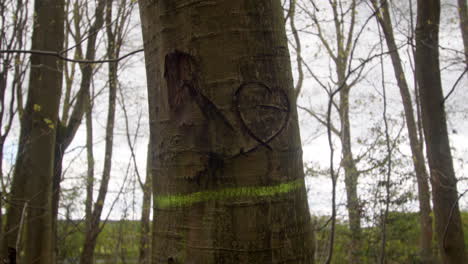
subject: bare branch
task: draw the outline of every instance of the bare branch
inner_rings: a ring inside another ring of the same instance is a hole
[[[136,54],[144,51],[144,49],[140,49],[133,51],[126,54],[120,57],[114,59],[96,60],[86,60],[74,59],[68,58],[64,56],[59,52],[50,51],[36,50],[0,50],[0,53],[16,53],[31,54],[35,55],[52,56],[68,62],[83,63],[90,63],[88,64],[97,63],[115,63],[120,61],[126,58]]]

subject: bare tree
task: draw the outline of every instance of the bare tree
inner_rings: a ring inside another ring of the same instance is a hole
[[[467,262],[463,232],[458,204],[457,181],[454,170],[447,130],[446,118],[439,62],[439,33],[440,11],[440,0],[418,0],[416,35],[416,59],[415,63],[418,83],[420,88],[420,96],[422,111],[422,118],[428,159],[429,163],[433,196],[435,226],[440,254],[443,263],[451,264]]]
[[[433,263],[432,246],[433,237],[430,199],[430,193],[428,180],[428,176],[425,164],[425,160],[421,146],[422,139],[418,138],[418,131],[416,122],[414,116],[413,104],[409,87],[400,57],[397,44],[395,40],[388,2],[385,0],[371,0],[374,11],[378,12],[377,19],[380,26],[384,34],[386,43],[389,50],[395,77],[399,88],[405,114],[406,125],[409,138],[412,155],[412,159],[418,185],[418,197],[420,212],[421,235],[420,239],[421,257],[423,263]]]
[[[111,174],[112,159],[116,104],[118,84],[118,63],[109,63],[108,68],[108,86],[109,90],[108,111],[105,139],[104,167],[97,199],[95,201],[91,215],[91,219],[87,221],[85,237],[82,254],[80,260],[82,264],[92,263],[94,256],[94,252],[96,245],[97,238],[102,229],[100,226],[100,220],[106,197]],[[111,60],[119,57],[121,47],[129,15],[131,14],[133,4],[129,4],[126,0],[119,1],[116,15],[119,23],[112,23],[113,19],[113,11],[115,7],[113,0],[106,0],[105,10],[106,12],[105,18],[107,38],[108,39],[107,48],[107,54]]]
[[[73,106],[70,100],[70,97],[74,76],[75,78],[74,69],[69,76],[67,69],[65,96],[63,106],[63,112],[62,117],[57,128],[57,138],[55,146],[54,173],[53,191],[52,208],[54,220],[54,233],[56,234],[57,227],[56,220],[57,222],[60,196],[60,184],[62,180],[62,164],[65,153],[67,149],[70,145],[80,125],[87,106],[91,104],[89,92],[94,72],[93,64],[89,63],[80,64],[81,76],[81,80],[80,87],[76,95],[76,101]],[[76,51],[75,56],[79,58],[84,58],[87,60],[94,60],[96,56],[97,44],[97,39],[98,33],[104,22],[104,15],[105,0],[98,0],[94,15],[94,19],[86,36],[87,40],[86,54],[84,55],[82,47],[83,38],[80,27],[80,22],[82,18],[81,10],[82,6],[78,0],[74,4],[73,10],[74,18],[74,27],[75,31],[73,35],[76,44],[74,47]],[[72,32],[70,21],[68,32]]]
[[[318,79],[310,69],[309,72],[328,94],[331,100],[329,110],[327,114],[321,114],[309,109],[300,107],[319,122],[340,138],[342,159],[341,164],[344,170],[349,224],[351,235],[349,257],[349,263],[362,263],[360,255],[362,238],[361,237],[361,207],[358,194],[358,180],[360,172],[357,168],[357,162],[358,158],[353,155],[351,139],[350,105],[349,99],[352,88],[359,82],[364,67],[359,67],[360,70],[356,71],[355,75],[351,77],[351,65],[354,55],[355,46],[360,35],[356,20],[358,1],[353,0],[346,3],[342,1],[330,0],[328,8],[332,14],[331,18],[333,29],[332,35],[333,39],[328,38],[323,26],[328,20],[321,21],[317,14],[319,9],[317,7],[309,8],[301,4],[299,6],[302,11],[312,20],[314,29],[311,31],[307,29],[303,30],[304,33],[312,34],[317,37],[331,59],[334,67],[336,80],[332,77],[330,80],[336,88],[332,89]],[[340,123],[336,125],[332,123],[330,117],[332,109],[336,109],[338,112]],[[333,99],[332,93],[339,95],[339,102]],[[332,175],[333,182],[336,182],[336,175]],[[299,47],[298,43],[296,38],[296,47]],[[297,59],[299,64],[302,59]],[[299,54],[300,50],[295,50]]]

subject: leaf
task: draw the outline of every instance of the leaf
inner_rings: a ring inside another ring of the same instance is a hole
[[[45,118],[43,119],[46,124],[47,124],[49,128],[54,129],[55,125],[54,127],[53,121],[48,118]]]
[[[33,110],[36,112],[40,112],[42,108],[40,105],[36,104],[33,105]]]

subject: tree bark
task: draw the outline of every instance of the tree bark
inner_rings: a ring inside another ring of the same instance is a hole
[[[21,253],[17,251],[17,241],[19,234],[21,219],[24,218],[25,230],[25,246],[23,263],[53,263],[53,242],[51,202],[54,153],[59,105],[62,85],[61,61],[54,57],[42,56],[32,54],[31,62],[28,97],[21,125],[19,145],[10,195],[10,204],[7,210],[5,240],[1,259],[8,259],[10,263],[16,263],[16,258]],[[37,0],[34,5],[35,15],[32,40],[32,50],[60,51],[63,49],[64,35],[64,1],[53,1]],[[23,213],[23,208],[27,208],[25,216]]]
[[[270,1],[208,1],[168,0],[158,1],[140,0],[148,80],[150,124],[153,159],[153,181],[154,207],[152,263],[309,263],[313,262],[312,228],[304,183],[301,147],[288,48],[280,0]]]
[[[440,0],[418,0],[416,36],[416,70],[417,78],[420,89],[420,96],[422,111],[422,117],[426,146],[427,155],[429,163],[433,196],[436,234],[437,234],[439,249],[443,264],[467,263],[463,231],[458,204],[457,181],[454,170],[447,130],[440,71],[438,46],[439,44]]]
[[[377,19],[384,33],[387,46],[390,52],[390,56],[403,104],[405,118],[412,154],[413,163],[417,180],[419,205],[420,209],[420,218],[421,232],[420,239],[421,257],[422,263],[433,263],[432,244],[433,236],[429,186],[428,181],[428,177],[423,152],[421,148],[421,141],[418,137],[418,133],[410,92],[394,36],[392,23],[389,10],[388,2],[385,0],[380,0],[378,5],[376,0],[372,1],[374,9],[378,9]]]

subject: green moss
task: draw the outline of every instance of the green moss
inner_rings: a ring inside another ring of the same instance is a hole
[[[168,195],[156,197],[156,205],[158,208],[181,207],[189,206],[196,203],[218,200],[222,200],[252,197],[268,197],[288,193],[305,185],[303,179],[299,179],[293,181],[273,186],[247,187],[231,188],[197,192],[189,194],[177,195]]]

